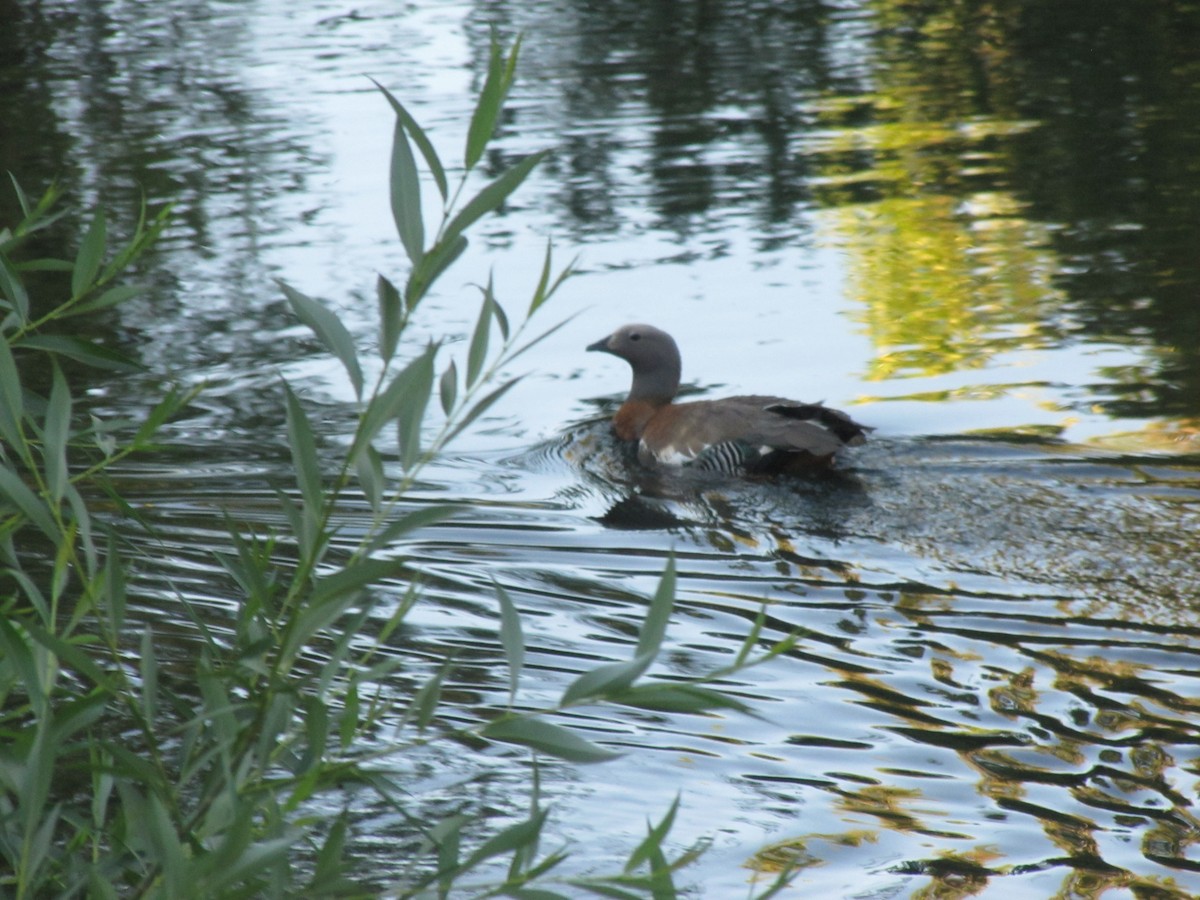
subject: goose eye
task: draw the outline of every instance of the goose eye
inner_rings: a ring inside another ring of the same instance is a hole
[[[638,341],[641,337],[640,333],[635,332],[630,334],[630,340],[634,341]]]

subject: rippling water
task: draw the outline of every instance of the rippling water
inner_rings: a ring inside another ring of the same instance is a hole
[[[689,876],[704,896],[740,896],[752,875],[791,861],[807,863],[796,884],[828,896],[888,896],[936,883],[943,890],[974,890],[995,874],[999,894],[1032,896],[1178,883],[1184,895],[1200,889],[1193,804],[1200,725],[1200,613],[1187,590],[1200,559],[1191,537],[1200,507],[1200,470],[1192,461],[1093,453],[993,440],[880,439],[855,452],[840,471],[818,479],[697,484],[651,478],[627,466],[601,425],[580,425],[560,440],[514,455],[457,456],[440,462],[410,501],[469,500],[460,516],[419,536],[404,549],[428,586],[398,641],[432,669],[452,652],[461,663],[448,687],[468,711],[504,702],[507,689],[491,580],[508,589],[524,614],[530,658],[522,695],[527,703],[551,702],[582,669],[631,655],[645,604],[670,553],[679,563],[681,594],[659,674],[687,675],[729,663],[764,602],[768,613],[763,646],[800,628],[796,650],[726,682],[759,716],[694,716],[588,709],[564,717],[584,733],[626,753],[618,762],[580,770],[560,766],[548,790],[561,829],[578,843],[577,867],[600,865],[636,839],[643,818],[681,794],[686,814],[673,835],[681,844],[708,837],[714,846]],[[182,591],[221,614],[220,575],[208,551],[224,545],[222,510],[248,523],[283,525],[269,493],[243,488],[233,503],[218,494],[249,475],[232,468],[196,480],[182,498],[173,472],[132,471],[144,507],[167,544],[169,565],[145,578],[148,593]],[[414,790],[430,810],[461,802],[468,783],[476,803],[517,814],[521,776],[494,756],[454,758],[431,750],[429,759],[411,760]],[[380,875],[405,827],[382,811],[366,811],[365,847],[377,846]],[[370,515],[349,503],[344,526]]]
[[[801,629],[796,650],[728,681],[759,715],[690,716],[589,708],[564,718],[625,756],[596,768],[555,765],[545,784],[557,832],[576,843],[575,867],[610,869],[679,793],[678,846],[709,838],[713,847],[684,877],[699,897],[744,896],[753,877],[799,861],[796,896],[1187,896],[1199,893],[1200,608],[1196,601],[1200,488],[1196,225],[1197,69],[1194,3],[1157,4],[1141,18],[1104,3],[1058,15],[989,3],[964,19],[934,3],[537,4],[201,4],[58,3],[10,4],[33,53],[20,93],[39,155],[4,142],[6,161],[29,180],[63,168],[80,191],[126,200],[140,184],[153,200],[177,203],[176,223],[147,273],[152,295],[96,328],[148,364],[146,375],[91,386],[98,415],[136,414],[166,379],[209,385],[189,414],[169,427],[163,453],[119,472],[123,489],[158,533],[138,581],[143,615],[181,653],[195,638],[180,595],[221,622],[234,593],[212,552],[230,547],[226,524],[284,526],[274,491],[290,484],[277,383],[281,372],[302,389],[331,447],[349,430],[346,383],[291,318],[272,278],[330,297],[365,347],[372,342],[374,273],[403,271],[383,192],[390,121],[366,74],[396,90],[450,155],[463,137],[490,25],[526,31],[525,63],[490,166],[545,145],[557,151],[426,305],[417,334],[465,335],[490,267],[514,310],[532,284],[547,238],[584,268],[548,313],[580,316],[521,363],[529,377],[473,434],[427,470],[409,503],[461,502],[462,514],[402,546],[426,593],[396,638],[432,671],[451,653],[461,662],[449,687],[465,717],[506,699],[493,578],[518,601],[530,646],[524,702],[552,700],[579,670],[631,655],[643,610],[671,553],[679,563],[679,602],[658,673],[686,675],[729,663],[765,603],[764,645]],[[680,337],[690,389],[709,395],[750,390],[846,405],[879,432],[832,474],[803,480],[695,482],[634,470],[593,417],[626,387],[626,370],[581,348],[628,319],[652,319]],[[413,794],[431,811],[470,802],[501,817],[522,810],[523,757],[440,748],[409,761]],[[384,883],[410,833],[386,809],[361,808],[360,843]],[[349,537],[368,517],[351,496],[342,514]],[[1157,48],[1130,56],[1122,33]]]

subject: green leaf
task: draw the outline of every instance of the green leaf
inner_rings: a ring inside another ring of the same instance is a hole
[[[509,595],[499,584],[495,582],[494,586],[500,603],[501,617],[500,638],[510,672],[510,697],[509,702],[511,706],[517,690],[520,675],[523,669],[525,656],[525,645],[520,617]]]
[[[21,421],[23,414],[23,394],[20,376],[6,336],[0,333],[0,438],[19,453],[26,446]]]
[[[672,553],[668,558],[667,566],[640,630],[636,653],[640,655],[647,654],[656,655],[661,645],[673,607],[676,583],[676,573],[674,557]]]
[[[25,260],[13,266],[18,273],[41,272],[51,272],[70,273],[75,265],[70,261],[54,258],[36,258],[38,259]]]
[[[385,476],[383,470],[382,460],[377,450],[369,444],[355,456],[355,468],[359,483],[372,509],[378,511],[381,507],[385,485]]]
[[[323,483],[312,430],[307,416],[290,386],[285,381],[284,386],[286,405],[288,438],[296,479],[307,513],[313,514],[322,507],[324,500]]]
[[[488,347],[491,321],[495,305],[493,297],[491,275],[483,294],[483,300],[469,346],[467,361],[466,385],[471,388],[478,379],[483,369]]]
[[[406,408],[416,404],[420,405],[422,415],[432,387],[434,358],[439,346],[430,342],[418,357],[414,358],[398,373],[384,390],[372,398],[362,416],[356,440],[357,447],[373,441],[386,424],[398,419]],[[427,377],[428,383],[424,390],[424,397],[418,396]]]
[[[494,132],[504,101],[512,82],[520,46],[520,37],[516,40],[508,60],[504,59],[499,43],[493,34],[490,49],[488,73],[473,114],[468,133],[465,155],[465,168],[469,171],[478,163]]]
[[[372,78],[372,80],[388,100],[399,120],[417,145],[427,164],[444,201],[448,199],[448,186],[444,168],[432,144],[421,127],[398,100],[386,89]]]
[[[0,466],[0,499],[5,499],[22,515],[40,530],[57,546],[64,537],[57,526],[48,506],[7,466]]]
[[[71,285],[72,299],[78,299],[91,288],[101,267],[106,243],[106,228],[105,217],[102,209],[98,209],[95,216],[84,237],[77,254],[72,274]]]
[[[451,415],[457,396],[457,371],[455,363],[452,359],[439,380],[439,391],[441,407],[447,416]]]
[[[718,691],[689,684],[676,684],[665,682],[654,682],[635,686],[610,699],[615,702],[628,706],[665,712],[690,713],[700,713],[718,709],[727,709],[753,715],[753,709],[741,701]]]
[[[679,805],[680,799],[678,794],[667,812],[657,825],[650,828],[646,837],[631,854],[624,868],[625,873],[630,873],[644,863],[653,861],[661,858],[661,846],[673,825]]]
[[[505,854],[513,852],[536,843],[539,839],[547,815],[550,810],[546,809],[505,828],[487,840],[475,851],[470,855],[463,865],[464,869],[469,870],[485,860]]]
[[[433,720],[441,695],[442,686],[446,677],[451,669],[451,662],[448,658],[439,668],[436,674],[425,682],[417,691],[410,706],[410,710],[415,717],[418,729],[423,732]]]
[[[342,599],[356,595],[361,589],[402,573],[407,565],[406,561],[399,559],[361,559],[320,578],[316,582],[312,597],[312,605],[320,605],[335,599]]]
[[[82,303],[66,311],[66,316],[72,316],[90,313],[121,304],[142,293],[144,289],[141,285],[120,285],[108,289],[94,299]]]
[[[74,644],[60,638],[52,632],[33,622],[25,622],[26,626],[31,637],[69,667],[74,669],[76,675],[85,677],[102,690],[106,692],[115,692],[116,688],[111,678],[94,660],[91,649],[82,649]]]
[[[539,162],[548,155],[548,151],[540,151],[526,157],[514,165],[486,186],[468,202],[460,210],[446,227],[445,232],[446,239],[460,235],[476,221],[486,214],[498,208],[520,185]]]
[[[510,332],[510,328],[508,318],[501,305],[496,300],[493,291],[493,314],[501,333],[502,338],[507,342]],[[489,283],[492,278],[489,272]]]
[[[425,413],[433,389],[434,373],[434,353],[427,350],[398,376],[396,380],[405,379],[406,389],[396,417],[398,445],[401,465],[405,471],[412,470],[420,456],[422,427]]]
[[[467,414],[461,418],[446,438],[446,442],[451,441],[471,424],[493,405],[518,382],[521,378],[514,378],[493,391],[475,404]]]
[[[128,445],[132,448],[142,448],[148,445],[164,423],[186,406],[201,392],[202,388],[198,386],[186,390],[173,386],[147,415]]]
[[[446,520],[461,511],[462,506],[439,504],[419,508],[392,522],[371,540],[370,549],[375,551],[387,546],[405,534],[422,529]]]
[[[16,313],[18,321],[21,325],[28,321],[29,313],[29,298],[20,275],[5,255],[0,254],[0,295]]]
[[[413,267],[405,287],[405,299],[410,310],[416,307],[429,288],[444,271],[461,255],[468,245],[466,237],[460,234],[445,237],[433,246],[418,265]]]
[[[6,661],[21,684],[31,706],[39,719],[43,719],[47,716],[51,692],[43,682],[42,670],[35,660],[34,655],[23,631],[18,631],[6,616],[0,616],[0,648]]]
[[[333,312],[317,301],[292,288],[286,282],[278,281],[298,318],[313,331],[324,347],[341,361],[350,378],[357,398],[362,398],[363,376],[352,337],[346,328]]]
[[[157,655],[154,647],[152,626],[148,624],[144,627],[141,643],[141,658],[139,662],[140,667],[143,714],[147,722],[153,725],[157,722],[157,711],[159,675]]]
[[[72,398],[61,368],[54,362],[52,366],[52,386],[46,409],[43,432],[43,463],[46,483],[52,502],[57,503],[62,500],[69,478],[66,453],[70,430]]]
[[[348,828],[348,813],[344,810],[335,820],[324,840],[317,856],[314,874],[309,886],[314,889],[328,888],[327,894],[334,894],[339,884],[345,865],[345,844]]]
[[[640,654],[630,660],[601,665],[580,675],[564,692],[560,705],[565,706],[593,699],[606,697],[627,690],[649,667],[655,658],[656,651]]]
[[[351,680],[344,694],[342,706],[338,721],[338,734],[340,750],[345,753],[352,745],[358,732],[360,717],[360,700],[357,679],[351,675]]]
[[[540,719],[513,717],[505,717],[488,724],[481,732],[483,737],[496,741],[521,745],[557,758],[578,763],[592,763],[610,760],[620,755],[587,740],[567,729]]]
[[[494,34],[491,39],[488,69],[483,88],[480,94],[473,112],[468,132],[464,156],[465,168],[469,171],[477,164],[493,134],[503,101],[503,62],[501,50]]]
[[[554,294],[564,281],[575,273],[578,257],[572,260],[558,275],[551,284],[550,280],[552,256],[552,244],[548,241],[542,270],[529,308],[528,315],[532,315]]]
[[[32,207],[25,192],[21,186],[14,173],[10,171],[9,176],[21,210],[24,217],[29,218],[32,214]]]
[[[119,352],[80,338],[61,335],[40,334],[27,336],[22,339],[20,346],[56,353],[94,367],[106,370],[128,372],[145,372],[145,367]]]
[[[380,356],[385,363],[390,361],[395,353],[404,322],[403,303],[398,290],[386,277],[379,275],[377,282],[377,291],[379,303],[381,328],[380,345]]]
[[[406,131],[398,116],[394,126],[390,175],[390,199],[393,216],[399,237],[407,255],[414,265],[420,262],[424,254],[424,229],[421,202],[419,174]]]

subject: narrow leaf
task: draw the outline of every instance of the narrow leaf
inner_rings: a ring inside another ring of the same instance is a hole
[[[324,501],[324,492],[312,429],[307,416],[290,386],[285,382],[283,386],[285,392],[288,438],[296,479],[307,513],[312,514],[321,507]]]
[[[514,378],[493,391],[473,406],[469,412],[465,415],[451,431],[446,439],[447,443],[452,440],[492,406],[521,379]]]
[[[18,322],[23,324],[29,320],[29,298],[20,275],[4,255],[0,253],[0,295],[17,314]]]
[[[404,535],[444,521],[461,511],[462,507],[448,504],[440,504],[421,507],[392,522],[373,539],[370,546],[372,551],[385,547]]]
[[[54,362],[53,367],[52,386],[46,410],[43,431],[43,464],[47,487],[52,501],[57,504],[63,497],[69,477],[66,452],[70,429],[72,398],[61,368]]]
[[[410,710],[416,720],[418,730],[423,731],[427,728],[434,718],[441,695],[442,685],[451,668],[451,660],[446,660],[435,675],[425,682],[418,690],[413,699]]]
[[[7,466],[0,466],[0,500],[7,500],[13,508],[38,528],[56,545],[64,538],[61,534],[47,505]]]
[[[382,392],[372,398],[363,414],[357,439],[360,445],[374,440],[385,426],[399,417],[406,406],[416,402],[413,396],[419,393],[422,385],[428,380],[429,384],[425,388],[422,404],[426,403],[432,386],[434,357],[438,349],[437,345],[431,343],[416,357],[411,360]]]
[[[355,458],[355,468],[360,486],[372,509],[378,511],[381,505],[385,486],[385,478],[380,454],[374,447],[368,444],[363,451],[358,453]]]
[[[381,328],[380,345],[380,356],[385,363],[390,361],[395,353],[403,326],[404,317],[402,300],[398,290],[390,280],[380,274],[377,283],[377,291],[379,303]]]
[[[378,82],[374,82],[390,103],[396,115],[416,144],[427,164],[444,201],[448,199],[448,186],[444,168],[432,144],[417,122],[394,96]]]
[[[478,379],[483,369],[488,347],[491,320],[494,307],[491,278],[489,274],[489,281],[484,293],[483,300],[469,346],[467,361],[466,385],[471,388]]]
[[[464,864],[464,869],[470,869],[487,859],[513,852],[537,842],[549,811],[547,809],[505,828],[487,840],[475,851],[470,855]]]
[[[578,258],[573,259],[568,265],[561,270],[551,284],[550,280],[552,253],[552,245],[548,242],[542,271],[527,314],[531,315],[539,309],[557,290],[565,280],[575,274]]]
[[[510,672],[510,706],[513,702],[518,686],[519,678],[524,665],[525,653],[525,644],[520,617],[510,597],[497,582],[494,586],[500,603],[501,617],[500,637]]]
[[[439,391],[441,407],[447,416],[451,415],[457,396],[457,371],[455,363],[452,359],[439,380]]]
[[[662,682],[634,685],[619,695],[609,697],[615,702],[628,706],[665,712],[698,713],[721,709],[732,710],[753,715],[753,709],[741,701],[718,691],[693,685]]]
[[[17,179],[14,173],[10,171],[9,176],[20,207],[23,215],[26,219],[32,215],[32,208],[27,195]]]
[[[157,724],[158,680],[158,661],[153,642],[153,631],[151,625],[147,624],[144,629],[141,642],[141,658],[139,662],[142,682],[141,687],[143,714],[152,727]]]
[[[390,201],[397,232],[408,256],[414,265],[419,263],[424,254],[424,229],[421,205],[419,174],[406,131],[398,116],[394,127],[390,175]]]
[[[655,857],[661,858],[661,846],[673,825],[678,809],[680,801],[679,794],[675,799],[667,812],[657,825],[650,828],[646,837],[631,854],[624,868],[626,873],[631,872],[644,863],[653,861]]]
[[[336,315],[322,304],[294,289],[281,280],[280,285],[298,318],[313,331],[324,347],[341,361],[350,378],[357,397],[362,398],[363,376],[352,337],[346,328]]]
[[[90,313],[121,304],[143,292],[144,288],[139,285],[119,285],[106,290],[94,299],[82,303],[66,311],[66,315],[72,316]]]
[[[742,642],[733,665],[739,667],[745,665],[751,653],[756,646],[766,623],[767,613],[767,606],[765,601],[759,610],[751,630]]]
[[[484,737],[496,741],[521,745],[557,758],[579,763],[590,763],[606,761],[615,758],[619,755],[581,737],[568,729],[539,719],[508,717],[489,723],[481,732]]]
[[[39,349],[59,354],[97,368],[114,371],[133,372],[145,371],[145,367],[124,354],[96,343],[79,338],[62,335],[40,334],[24,337],[21,342],[22,347]]]
[[[0,437],[13,449],[24,448],[25,443],[21,422],[23,414],[23,394],[20,376],[6,336],[0,333]]]
[[[426,353],[417,359],[418,364],[412,373],[408,391],[405,395],[397,416],[397,437],[401,465],[407,471],[413,468],[420,456],[422,426],[426,409],[432,392],[434,376],[433,353]]]
[[[467,203],[445,228],[446,239],[462,234],[472,224],[484,215],[498,208],[520,185],[539,162],[547,155],[547,151],[541,151],[526,157],[514,165],[486,186]]]
[[[342,599],[356,595],[361,589],[397,575],[403,571],[407,564],[403,559],[362,559],[319,578],[315,585],[311,601],[312,605],[320,605],[335,599]]]
[[[106,243],[106,225],[103,210],[99,209],[85,235],[78,251],[72,273],[71,286],[72,299],[78,299],[92,287],[101,266]]]
[[[657,654],[662,642],[674,603],[676,579],[676,571],[673,553],[668,559],[667,565],[640,630],[636,654]]]
[[[465,168],[469,171],[477,164],[493,134],[504,101],[505,87],[505,67],[499,44],[494,35],[491,40],[488,72],[469,126],[464,158]]]
[[[33,652],[23,633],[13,626],[7,617],[0,616],[0,648],[10,670],[9,677],[15,675],[38,719],[44,719],[48,714],[51,693],[43,682],[43,671],[36,662]]]
[[[630,660],[602,665],[583,673],[567,687],[560,702],[563,707],[588,700],[602,698],[627,690],[639,676],[645,672],[655,658],[655,652],[639,654]]]
[[[507,342],[510,332],[510,328],[508,318],[502,307],[496,299],[493,291],[493,314],[501,333],[502,338]],[[489,274],[489,282],[491,276]]]
[[[468,245],[467,239],[461,234],[447,236],[437,242],[422,259],[420,264],[413,267],[406,285],[404,296],[410,310],[417,306],[429,288],[444,271],[461,255]]]

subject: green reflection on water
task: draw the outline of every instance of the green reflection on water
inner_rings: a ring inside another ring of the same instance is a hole
[[[818,175],[814,195],[826,210],[833,242],[846,250],[848,291],[862,308],[858,317],[877,350],[866,372],[871,380],[927,376],[984,368],[1003,352],[1057,349],[1081,341],[1131,347],[1143,357],[1138,366],[1095,370],[1097,378],[1061,407],[1115,417],[1152,419],[1143,438],[1127,432],[1113,442],[1178,450],[1193,447],[1200,414],[1200,153],[1200,41],[1180,38],[1200,35],[1200,5],[1193,3],[901,3],[875,0],[866,92],[828,92],[816,106],[820,131],[810,147]]]

